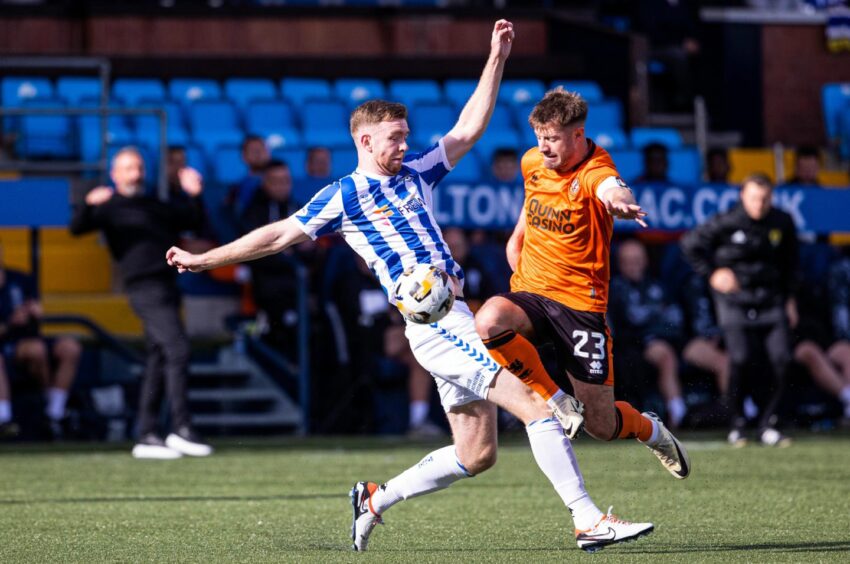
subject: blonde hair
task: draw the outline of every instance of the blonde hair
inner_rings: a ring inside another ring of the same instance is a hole
[[[350,121],[350,129],[352,136],[364,125],[371,124],[375,124],[387,121],[406,119],[408,114],[407,109],[403,104],[381,100],[370,100],[356,107],[351,114]]]
[[[549,125],[564,127],[585,123],[588,111],[588,104],[577,92],[568,92],[560,86],[547,92],[541,101],[535,105],[528,119],[530,125],[535,129]]]

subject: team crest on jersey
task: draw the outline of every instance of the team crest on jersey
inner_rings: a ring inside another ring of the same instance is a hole
[[[769,240],[772,246],[777,247],[781,243],[782,239],[782,233],[780,229],[771,229],[768,234]]]
[[[575,195],[578,192],[579,188],[579,181],[577,177],[576,179],[574,179],[570,187],[569,191],[571,195]]]

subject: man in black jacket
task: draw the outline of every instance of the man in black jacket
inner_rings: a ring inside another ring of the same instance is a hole
[[[147,349],[147,356],[139,406],[139,440],[132,451],[135,458],[176,459],[182,455],[207,456],[213,451],[192,430],[187,403],[186,385],[190,346],[180,315],[181,300],[174,273],[162,259],[168,249],[177,242],[181,232],[197,228],[204,216],[199,200],[202,189],[201,177],[194,169],[184,168],[180,173],[181,187],[188,197],[166,203],[145,195],[144,164],[141,154],[135,149],[127,147],[118,152],[112,161],[111,174],[115,189],[103,186],[95,188],[86,195],[84,204],[75,209],[70,226],[71,233],[80,234],[98,229],[102,230],[113,258],[118,263],[131,306],[143,322]],[[157,433],[157,421],[163,395],[163,384],[171,409],[172,433],[163,441]]]
[[[773,379],[762,402],[758,430],[761,443],[772,446],[786,446],[791,442],[775,429],[776,411],[782,392],[786,368],[790,360],[789,322],[793,327],[797,320],[797,310],[793,294],[796,277],[798,246],[795,226],[789,214],[771,207],[772,184],[766,176],[758,174],[749,177],[742,183],[740,204],[727,212],[717,215],[684,236],[681,243],[684,253],[697,273],[707,278],[714,296],[718,322],[723,331],[731,365],[729,397],[734,416],[729,442],[737,446],[743,444],[743,387],[745,376],[752,376],[753,362],[761,348],[765,348],[773,373]]]

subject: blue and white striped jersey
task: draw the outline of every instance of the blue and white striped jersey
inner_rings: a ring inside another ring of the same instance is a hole
[[[453,259],[432,212],[432,189],[451,169],[442,139],[423,152],[406,155],[400,172],[392,177],[370,175],[358,170],[321,189],[295,216],[305,233],[313,239],[330,232],[339,232],[350,246],[362,257],[379,280],[390,301],[394,302],[392,291],[394,281],[406,270],[420,263],[432,264],[463,280],[462,268]]]

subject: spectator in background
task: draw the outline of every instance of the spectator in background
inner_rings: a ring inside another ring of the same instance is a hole
[[[522,181],[520,162],[518,153],[515,149],[502,147],[496,150],[493,154],[491,162],[491,171],[492,180],[498,184],[521,185]]]
[[[643,149],[643,163],[644,167],[643,174],[638,178],[637,182],[669,182],[669,167],[668,150],[665,145],[658,143],[649,143]]]
[[[264,139],[256,135],[247,135],[244,139],[241,147],[243,160],[248,170],[247,176],[230,187],[227,201],[236,217],[240,215],[249,202],[260,185],[263,170],[270,159],[270,155]]]
[[[615,360],[623,369],[615,369],[618,375],[616,393],[628,401],[639,399],[630,397],[643,387],[641,368],[644,362],[648,363],[658,375],[658,388],[665,402],[668,424],[673,428],[678,428],[686,415],[687,407],[682,396],[678,373],[678,362],[676,350],[677,338],[681,328],[681,311],[667,297],[661,284],[647,275],[648,257],[644,245],[636,240],[627,240],[620,244],[617,255],[619,272],[611,281],[610,320],[614,334]]]
[[[305,168],[306,176],[302,179],[298,179],[293,196],[295,200],[300,203],[305,203],[309,201],[317,191],[334,181],[331,177],[331,164],[332,155],[328,148],[321,146],[315,146],[308,149],[306,155]]]
[[[463,229],[456,227],[443,228],[443,237],[450,250],[455,261],[462,266],[465,275],[464,284],[464,297],[473,313],[489,298],[500,291],[494,286],[492,277],[484,266],[475,256],[470,253],[470,244],[466,233]]]
[[[691,365],[714,375],[716,388],[723,405],[729,404],[727,398],[729,383],[729,358],[723,346],[722,333],[716,322],[713,303],[705,279],[701,276],[692,274],[689,278],[683,293],[683,309],[687,339],[681,357]]]
[[[708,183],[729,184],[730,166],[728,152],[725,148],[719,147],[715,147],[708,150],[706,156],[706,172]]]
[[[180,314],[181,297],[174,272],[163,259],[167,250],[177,242],[181,232],[197,229],[204,216],[199,200],[202,190],[202,179],[195,169],[185,168],[179,172],[180,185],[188,197],[182,200],[163,202],[144,194],[145,167],[141,154],[133,147],[124,147],[112,159],[111,176],[115,189],[104,186],[96,187],[88,193],[83,204],[76,207],[70,225],[71,233],[80,234],[99,229],[104,234],[112,256],[118,263],[130,304],[144,325],[147,353],[139,407],[139,440],[132,450],[135,458],[172,459],[183,455],[208,456],[213,450],[197,436],[191,425],[186,392],[190,346]],[[164,442],[156,431],[164,389],[170,406],[172,431]]]
[[[828,358],[838,371],[844,384],[839,391],[839,396],[844,406],[844,425],[850,425],[850,368],[850,246],[842,248],[843,257],[833,263],[830,268],[828,282],[828,293],[833,333],[832,337],[834,341],[827,350]]]
[[[0,353],[0,357],[5,357],[5,366],[17,369],[36,380],[44,392],[45,400],[45,415],[53,438],[61,438],[64,433],[62,426],[69,391],[76,376],[81,354],[81,346],[74,338],[66,336],[50,339],[43,337],[40,331],[40,319],[43,314],[32,277],[22,272],[5,268],[3,261],[3,250],[0,244]],[[11,419],[10,391],[7,384],[4,392],[0,383],[0,424],[8,423]],[[5,373],[0,375],[5,380]]]
[[[731,364],[730,369],[729,400],[734,417],[728,441],[737,445],[743,441],[746,421],[743,409],[743,391],[748,379],[760,373],[754,369],[762,348],[766,351],[772,370],[772,381],[767,384],[764,397],[756,398],[761,410],[758,426],[759,441],[768,446],[787,446],[791,442],[776,429],[776,412],[782,393],[791,350],[789,327],[796,325],[797,313],[794,295],[798,257],[798,242],[795,228],[791,215],[772,207],[773,186],[767,176],[756,174],[745,179],[741,188],[739,205],[726,212],[716,215],[683,237],[681,243],[684,253],[695,271],[707,279],[713,292],[718,322],[722,329]]]
[[[2,355],[0,355],[0,441],[4,440],[13,439],[20,433],[20,428],[12,419],[11,394],[9,382]]]
[[[816,147],[810,146],[801,146],[796,150],[795,159],[794,176],[787,181],[787,185],[791,185],[815,187],[820,187],[818,177],[820,170],[820,153]]]

